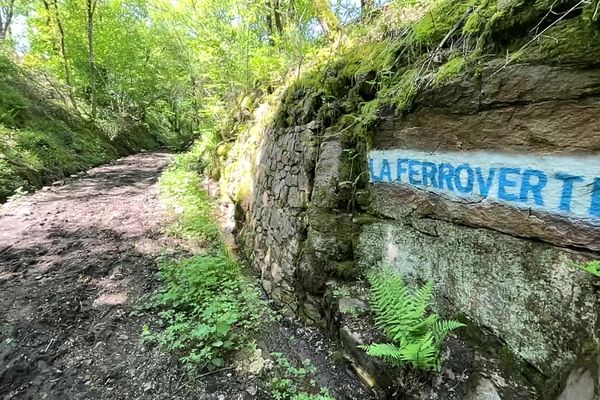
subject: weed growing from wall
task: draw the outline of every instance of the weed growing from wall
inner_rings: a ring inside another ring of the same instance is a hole
[[[377,326],[383,330],[391,343],[379,343],[363,346],[369,355],[386,359],[397,365],[409,364],[425,370],[439,370],[441,366],[440,351],[443,342],[449,332],[465,325],[457,321],[441,319],[438,314],[430,312],[433,298],[433,287],[431,283],[427,283],[413,294],[409,292],[401,276],[387,269],[371,273],[369,280],[372,286],[371,303],[375,316]]]

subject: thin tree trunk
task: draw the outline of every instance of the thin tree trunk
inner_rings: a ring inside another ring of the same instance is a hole
[[[268,37],[269,43],[271,46],[275,46],[275,30],[273,14],[274,12],[274,7],[273,0],[266,0],[267,13],[266,18],[268,33]]]
[[[274,14],[275,24],[277,31],[277,32],[280,36],[283,32],[283,27],[282,14],[280,0],[273,0],[274,2]]]
[[[324,33],[329,40],[332,41],[336,38],[341,31],[340,23],[337,17],[333,12],[330,5],[329,0],[314,0],[314,4],[317,17],[323,29]]]
[[[273,47],[276,43],[275,38],[278,34],[280,36],[283,34],[285,21],[284,20],[284,14],[281,8],[281,0],[266,0],[267,11],[267,15],[266,19],[269,36],[269,44]]]
[[[7,38],[12,21],[14,10],[14,6],[15,0],[9,0],[8,3],[2,2],[3,5],[0,5],[0,41],[4,41]]]
[[[63,66],[65,74],[65,78],[69,99],[73,107],[77,112],[77,105],[73,89],[72,81],[66,47],[65,34],[61,18],[60,17],[58,5],[58,0],[53,0],[53,10],[57,28],[59,35],[59,51],[63,61]],[[51,11],[47,0],[43,0],[44,7],[48,13],[48,22],[51,22]]]
[[[88,51],[89,70],[90,78],[90,91],[91,113],[91,119],[95,120],[97,113],[96,79],[94,55],[93,44],[93,40],[94,16],[97,0],[87,0],[87,23],[86,25],[87,29]]]

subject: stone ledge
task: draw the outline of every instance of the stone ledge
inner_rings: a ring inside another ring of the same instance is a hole
[[[438,219],[475,227],[486,228],[519,237],[538,239],[563,247],[579,248],[583,250],[600,251],[600,225],[595,225],[588,222],[571,219],[554,214],[528,209],[522,209],[490,201],[482,202],[477,202],[447,198],[442,195],[406,186],[396,185],[385,183],[374,184],[371,208],[376,212],[389,218],[400,220],[410,215],[419,218],[427,218]],[[577,255],[582,261],[593,257],[592,254],[581,253]]]

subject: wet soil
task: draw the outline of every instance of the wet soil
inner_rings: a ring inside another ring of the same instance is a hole
[[[161,254],[187,252],[185,246],[163,233],[170,219],[159,199],[155,183],[171,157],[168,153],[154,152],[127,157],[6,204],[0,210],[0,399],[269,399],[269,394],[260,378],[225,369],[192,380],[177,359],[158,348],[141,344],[140,335],[143,325],[156,325],[156,315],[144,307],[159,286],[156,277],[156,260]],[[258,342],[264,346],[284,353],[291,359],[310,358],[319,369],[316,379],[320,384],[329,386],[332,394],[339,399],[367,399],[371,397],[347,365],[335,359],[336,347],[317,331],[284,320],[273,325]]]

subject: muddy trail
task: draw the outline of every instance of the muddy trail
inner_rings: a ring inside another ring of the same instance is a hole
[[[228,369],[191,380],[176,358],[155,347],[141,344],[140,335],[143,325],[156,323],[155,314],[143,308],[158,287],[156,272],[156,258],[165,252],[183,251],[177,241],[163,234],[169,218],[159,200],[155,183],[171,155],[158,152],[126,157],[111,164],[93,169],[75,179],[45,188],[32,195],[7,203],[0,210],[0,399],[238,399],[271,398],[257,376],[245,376]],[[286,321],[277,323],[258,340],[264,348],[284,353],[292,359],[310,358],[319,370],[316,379],[338,399],[366,399],[370,397],[347,365],[333,360],[335,347],[318,332]]]

